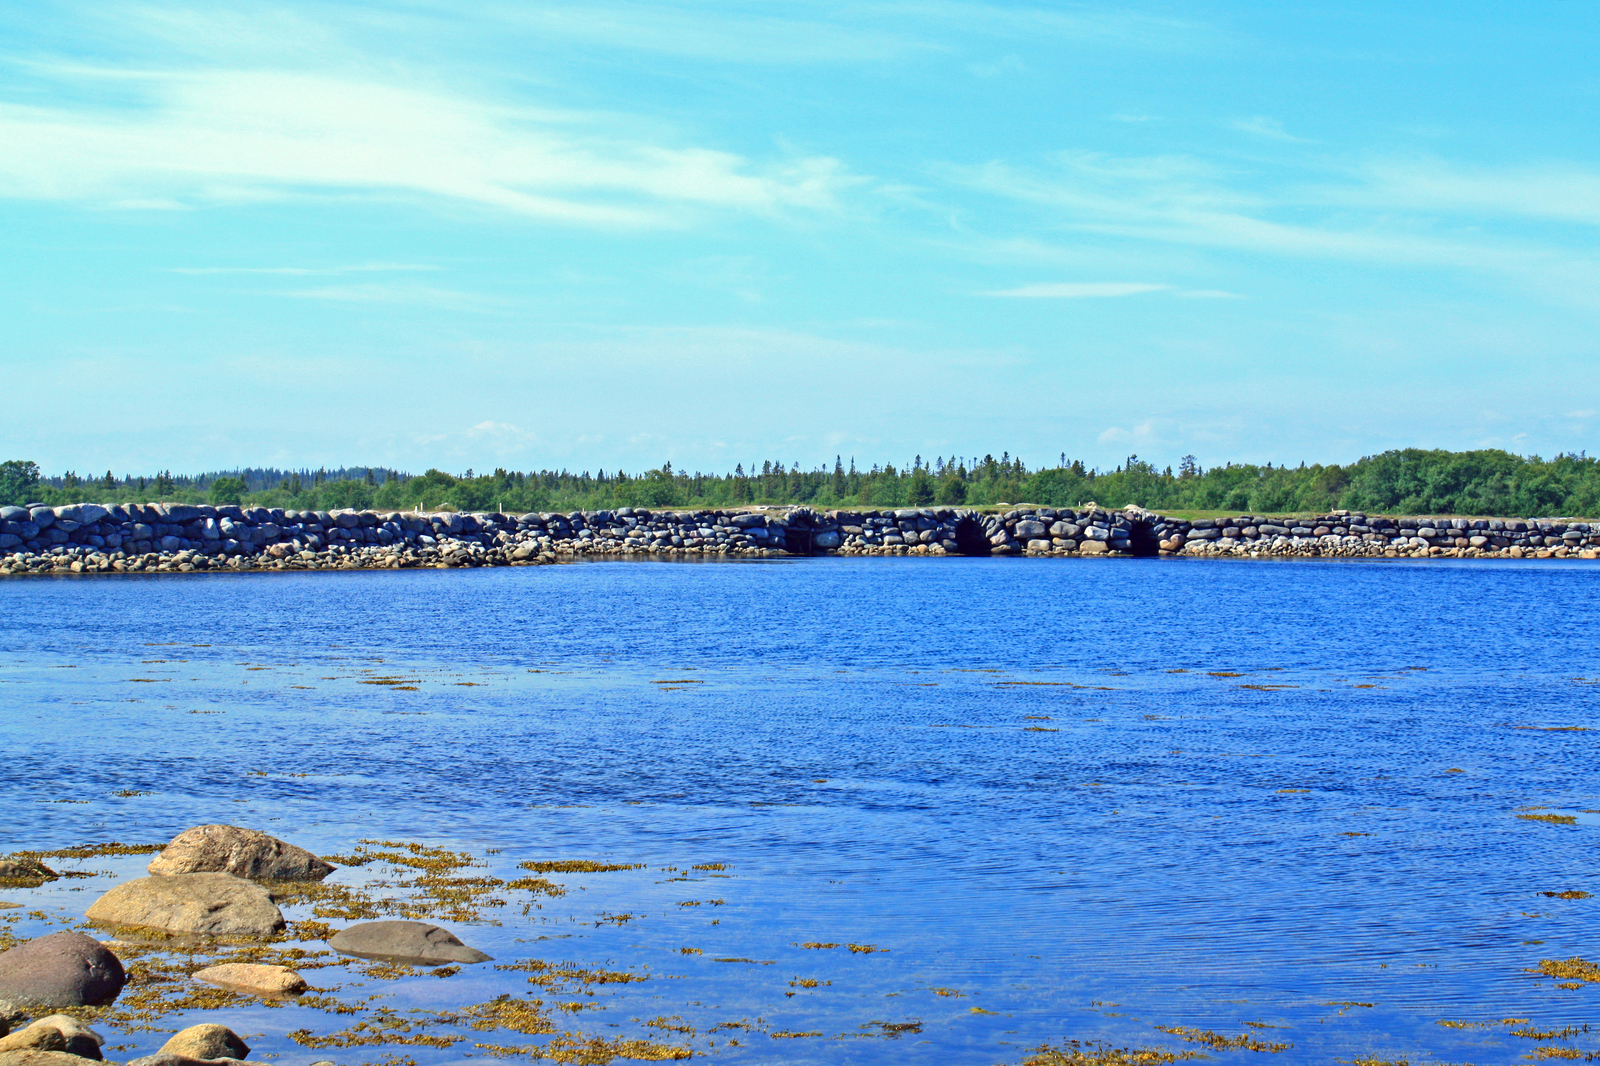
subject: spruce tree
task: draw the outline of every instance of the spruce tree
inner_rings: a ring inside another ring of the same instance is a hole
[[[916,507],[924,507],[934,501],[934,487],[927,470],[921,465],[920,456],[911,473],[906,492],[906,499],[909,506]]]

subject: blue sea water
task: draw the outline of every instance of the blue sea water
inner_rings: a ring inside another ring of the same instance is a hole
[[[0,584],[0,852],[105,842],[158,843],[197,823],[247,824],[331,855],[367,839],[405,840],[474,853],[503,880],[523,861],[591,859],[640,869],[554,875],[568,894],[451,929],[504,964],[535,957],[650,977],[598,988],[560,1022],[571,1033],[655,1040],[724,1062],[1012,1064],[1069,1041],[1206,1053],[1222,1061],[1512,1063],[1545,1049],[1600,1049],[1600,985],[1540,975],[1540,960],[1600,959],[1600,650],[1600,568],[1568,562],[902,559],[586,564],[517,569],[6,580]],[[259,1059],[447,1063],[488,1052],[463,1044],[309,1050],[285,1034],[334,1032],[350,1022],[317,1008],[240,1004],[162,1018],[157,1030],[213,1019],[250,1034]],[[113,881],[143,875],[142,855],[60,861],[93,876],[0,892],[18,937],[71,923]],[[447,1011],[524,990],[522,974],[481,965],[452,976],[347,983],[397,1010]],[[1198,1031],[1286,1046],[1274,1052],[1219,1048],[1185,1039]],[[117,1034],[126,1059],[160,1046],[163,1031]],[[476,1032],[473,1041],[539,1047],[542,1037]]]

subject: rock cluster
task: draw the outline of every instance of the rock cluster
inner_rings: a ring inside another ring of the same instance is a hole
[[[254,830],[226,825],[203,825],[179,834],[149,865],[151,876],[116,885],[89,907],[87,917],[102,924],[194,936],[269,937],[285,930],[284,917],[260,881],[319,881],[335,869],[306,850]],[[8,1032],[8,1018],[24,1012],[102,1006],[115,1001],[128,980],[122,964],[109,946],[72,930],[33,939],[0,953],[0,1066],[87,1066],[102,1059],[103,1038],[67,1015],[50,1014],[15,1032]],[[417,921],[377,921],[356,924],[334,935],[329,945],[347,954],[426,966],[490,961],[490,956],[467,946],[444,928]],[[236,1033],[221,1025],[201,1023],[176,1033],[153,1055],[131,1061],[127,1066],[247,1066],[250,1049]],[[196,971],[193,979],[270,998],[279,998],[307,991],[307,981],[286,966],[227,962]],[[55,875],[31,860],[19,859],[0,869],[33,877]]]
[[[1187,522],[1134,508],[1112,512],[1090,505],[1074,509],[1018,506],[1002,514],[943,508],[820,512],[809,507],[654,512],[640,508],[563,513],[408,513],[361,511],[310,512],[278,509],[149,504],[0,507],[0,574],[189,572],[203,570],[455,567],[534,565],[585,556],[753,556],[838,554],[1005,555],[1231,554],[1310,555],[1454,554],[1467,556],[1580,555],[1600,550],[1600,523],[1537,519],[1392,518],[1341,512],[1290,521],[1251,515]]]
[[[268,937],[284,931],[287,923],[269,892],[255,881],[320,880],[335,868],[308,851],[258,831],[232,826],[212,824],[193,828],[180,834],[147,865],[152,876],[116,885],[89,907],[86,917],[106,926],[143,928],[172,934],[223,937]]]

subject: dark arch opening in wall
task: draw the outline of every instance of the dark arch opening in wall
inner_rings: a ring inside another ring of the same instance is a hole
[[[1136,557],[1153,557],[1159,553],[1159,539],[1155,533],[1151,522],[1143,519],[1132,520],[1129,542],[1129,553]]]
[[[975,518],[967,517],[959,520],[955,528],[955,538],[959,554],[969,556],[986,556],[990,554],[991,545],[983,533],[981,525]]]

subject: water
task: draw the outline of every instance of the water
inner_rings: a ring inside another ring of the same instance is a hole
[[[217,1007],[102,1019],[121,1059],[150,1051],[182,1024],[218,1020],[249,1036],[258,1060],[445,1063],[552,1040],[447,1016],[505,993],[539,998],[550,1028],[644,1055],[635,1038],[729,1062],[1014,1064],[1071,1040],[1255,1061],[1260,1051],[1212,1048],[1170,1028],[1282,1046],[1273,1061],[1517,1062],[1543,1048],[1596,1049],[1595,1034],[1537,1035],[1597,1023],[1596,983],[1568,989],[1532,970],[1544,959],[1597,958],[1598,569],[1569,563],[829,559],[756,563],[596,563],[527,569],[5,581],[0,587],[0,849],[50,849],[103,840],[155,844],[204,821],[251,825],[331,855],[377,838],[466,851],[484,864],[456,876],[529,877],[521,861],[591,860],[643,868],[541,875],[568,888],[562,897],[496,888],[446,925],[505,965],[528,959],[649,978],[620,984],[574,977],[557,993],[485,964],[443,979],[355,965],[305,970],[325,996],[289,1007],[231,998]],[[143,855],[50,860],[92,876],[0,892],[14,936],[70,924],[113,881],[142,874]],[[289,1039],[398,1015],[454,1044],[312,1048]],[[380,863],[342,869],[331,881],[352,886],[384,876]],[[178,977],[202,963],[175,956],[164,962]]]

